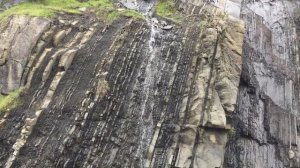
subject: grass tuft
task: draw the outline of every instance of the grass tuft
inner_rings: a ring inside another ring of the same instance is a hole
[[[119,11],[119,14],[122,16],[133,18],[137,20],[143,20],[144,18],[144,16],[140,13],[134,10],[126,9],[124,10]]]
[[[159,0],[157,4],[155,9],[157,14],[161,16],[168,17],[172,17],[172,15],[176,13],[176,11],[175,2],[174,2],[171,0]]]
[[[21,100],[19,99],[21,92],[22,94],[23,88],[19,88],[21,89],[18,89],[12,92],[9,95],[5,96],[1,96],[0,94],[0,118],[8,111],[13,108],[17,107],[17,106],[21,105]]]
[[[159,0],[156,5],[155,7],[155,11],[157,15],[172,21],[175,22],[181,22],[182,18],[179,13],[178,14],[175,4],[176,3],[172,0]]]

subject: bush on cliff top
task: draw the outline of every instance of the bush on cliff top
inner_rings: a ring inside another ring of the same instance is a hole
[[[175,4],[176,3],[172,0],[158,0],[156,5],[155,7],[155,11],[157,15],[167,19],[171,20],[175,22],[180,22],[182,19],[178,12],[177,11]]]
[[[156,5],[155,10],[158,15],[168,17],[172,17],[172,16],[176,11],[175,2],[170,0],[160,0]]]
[[[27,15],[32,16],[47,17],[49,18],[54,16],[56,12],[60,11],[68,13],[80,14],[80,8],[88,8],[92,7],[96,9],[96,11],[100,18],[107,22],[111,22],[121,15],[126,16],[137,18],[141,18],[141,16],[136,12],[129,10],[122,11],[120,12],[116,10],[110,0],[91,0],[84,2],[79,2],[76,0],[32,0],[30,1],[21,3],[7,10],[0,14],[0,21],[9,16],[14,15]]]

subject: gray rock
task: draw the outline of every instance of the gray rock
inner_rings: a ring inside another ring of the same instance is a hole
[[[289,167],[299,167],[299,157],[296,157],[291,151],[298,150],[298,139],[299,139],[297,127],[298,114],[297,112],[299,107],[294,105],[299,103],[298,88],[298,70],[299,62],[297,50],[299,43],[296,41],[300,34],[296,32],[297,26],[294,21],[293,17],[299,17],[299,7],[295,2],[289,1],[265,1],[270,3],[264,3],[254,2],[245,2],[241,13],[245,21],[246,27],[246,32],[244,47],[242,81],[239,90],[239,95],[237,103],[237,109],[233,123],[239,131],[237,138],[230,141],[227,151],[225,167],[245,167],[250,165],[250,167],[272,167],[276,168]],[[261,155],[261,158],[256,157]]]
[[[0,67],[0,74],[8,74],[1,68],[14,69],[19,74],[23,74],[23,82],[27,89],[20,99],[24,104],[10,111],[0,122],[0,167],[88,167],[140,167],[153,168],[157,167],[232,168],[277,168],[300,167],[299,137],[298,129],[300,120],[298,116],[299,94],[298,80],[300,20],[296,1],[261,1],[247,0],[241,4],[239,0],[219,1],[209,4],[201,0],[177,0],[176,5],[187,18],[182,24],[162,21],[157,18],[151,18],[150,10],[155,1],[147,2],[142,0],[130,1],[121,1],[125,6],[141,11],[147,16],[145,21],[121,18],[108,27],[94,18],[86,20],[86,15],[60,15],[48,28],[45,20],[44,30],[37,28],[39,36],[27,37],[25,33],[30,32],[27,27],[35,19],[26,17],[22,19],[10,18],[4,26],[0,26],[1,40],[0,59],[5,60]],[[5,90],[6,83],[17,83],[20,79],[5,75],[0,80]],[[30,45],[21,43],[20,37],[30,40]],[[245,24],[238,19],[240,6],[242,6],[241,14]],[[19,34],[18,25],[26,28]],[[7,55],[2,52],[4,47],[9,49]],[[26,56],[19,54],[14,50],[22,51]],[[224,10],[230,14],[225,16]]]
[[[174,27],[171,25],[168,25],[160,27],[164,30],[170,30]]]
[[[50,21],[46,19],[38,18],[31,18],[24,16],[15,16],[7,22],[3,22],[0,24],[6,24],[0,26],[0,27],[4,26],[7,29],[0,29],[0,59],[2,63],[6,63],[0,67],[0,87],[2,93],[7,93],[16,89],[20,87],[21,77],[27,61],[37,41],[45,30],[48,29]]]

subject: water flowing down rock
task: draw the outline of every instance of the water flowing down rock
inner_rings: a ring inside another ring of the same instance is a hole
[[[95,168],[123,167],[150,168],[294,168],[300,167],[300,156],[298,144],[298,112],[299,92],[298,79],[300,32],[300,5],[297,1],[287,0],[208,0],[115,0],[114,5],[116,11],[125,12],[130,9],[141,15],[139,19],[132,17],[119,17],[111,24],[94,14],[95,10],[85,7],[79,9],[80,15],[59,12],[54,18],[48,18],[14,15],[0,22],[0,111],[2,98],[7,98],[16,90],[21,88],[20,103],[12,108],[5,108],[0,114],[5,113],[4,117],[0,119],[0,167],[11,168],[74,167]],[[163,13],[159,13],[160,7],[167,11]],[[110,9],[112,16],[114,11]]]

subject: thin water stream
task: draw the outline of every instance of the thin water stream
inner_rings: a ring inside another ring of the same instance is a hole
[[[124,4],[126,7],[137,10],[142,13],[145,17],[148,28],[149,26],[150,34],[148,44],[147,51],[144,52],[142,56],[144,60],[141,66],[141,70],[138,75],[143,78],[142,82],[137,80],[135,84],[134,89],[139,91],[139,95],[140,103],[138,108],[139,112],[139,132],[140,136],[139,143],[136,154],[136,158],[141,158],[140,166],[144,168],[145,161],[144,157],[147,153],[147,150],[151,142],[152,137],[153,133],[153,115],[155,105],[154,101],[155,93],[155,85],[160,75],[159,67],[161,67],[162,61],[161,63],[159,51],[161,47],[157,45],[156,39],[160,36],[162,30],[158,27],[158,23],[157,19],[153,17],[153,8],[156,1],[151,1],[147,2],[142,0],[127,0]]]
[[[144,13],[147,23],[150,29],[150,35],[148,43],[148,52],[144,55],[149,58],[144,59],[147,60],[144,74],[144,83],[142,89],[142,94],[144,98],[141,105],[140,118],[141,128],[140,133],[141,131],[141,138],[137,154],[140,153],[147,152],[148,147],[151,141],[152,136],[153,132],[153,120],[152,116],[154,104],[154,93],[155,91],[154,86],[156,82],[156,78],[159,74],[158,65],[159,64],[158,51],[159,50],[156,45],[156,38],[160,33],[157,26],[155,24],[155,18],[152,17],[153,11],[153,6],[154,2],[150,2],[148,8],[145,9],[143,4],[141,7],[143,8],[140,11]],[[143,167],[145,161],[143,159],[141,167]],[[141,152],[138,151],[141,150]]]

